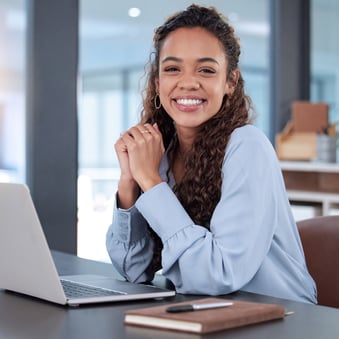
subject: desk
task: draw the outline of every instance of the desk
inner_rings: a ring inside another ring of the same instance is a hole
[[[14,339],[96,339],[148,339],[152,338],[161,339],[229,338],[235,339],[240,338],[262,339],[266,338],[283,339],[330,339],[339,338],[339,309],[306,304],[247,293],[235,293],[226,297],[231,299],[282,304],[288,309],[296,313],[281,320],[236,329],[223,331],[203,336],[127,326],[123,325],[124,311],[129,309],[160,305],[169,301],[189,301],[201,296],[178,295],[167,300],[154,300],[104,304],[71,308],[53,304],[8,292],[0,291],[0,338]],[[74,256],[57,252],[52,252],[59,274],[94,273],[103,274],[111,276],[115,275],[111,265],[100,263],[78,258]],[[156,277],[156,283],[161,285],[165,283],[162,277]]]

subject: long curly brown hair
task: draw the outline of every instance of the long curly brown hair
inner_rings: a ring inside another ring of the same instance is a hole
[[[185,161],[185,172],[183,178],[175,187],[175,192],[178,198],[190,216],[196,224],[209,228],[210,220],[214,210],[221,196],[222,172],[222,165],[225,153],[225,149],[231,134],[234,129],[249,123],[249,113],[251,106],[250,98],[244,93],[244,82],[240,73],[237,83],[233,76],[238,67],[240,52],[240,45],[232,27],[228,24],[226,19],[213,7],[204,7],[193,4],[183,11],[179,12],[168,18],[164,24],[156,29],[153,41],[154,49],[147,64],[146,85],[143,97],[143,109],[141,115],[143,123],[157,123],[162,134],[165,148],[172,147],[169,151],[170,157],[170,166],[173,166],[173,159],[177,145],[175,125],[163,107],[156,108],[155,99],[157,95],[155,81],[159,72],[159,55],[163,42],[170,33],[180,28],[186,28],[201,27],[214,35],[224,47],[226,57],[228,62],[227,79],[234,82],[235,89],[231,96],[225,95],[218,113],[202,125],[193,145]]]

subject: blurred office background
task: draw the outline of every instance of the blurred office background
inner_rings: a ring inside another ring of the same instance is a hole
[[[83,257],[100,260],[108,260],[105,248],[105,234],[112,217],[112,209],[119,171],[118,163],[112,146],[119,134],[137,121],[139,116],[141,97],[140,91],[145,64],[150,52],[154,28],[161,24],[166,17],[174,12],[185,8],[192,1],[180,0],[129,0],[123,1],[101,0],[79,0],[78,7],[77,94],[77,155],[78,159],[77,180],[77,227],[76,231],[77,253]],[[30,48],[29,22],[28,17],[33,5],[37,5],[40,1],[26,0],[0,0],[0,181],[27,182],[27,124],[27,93],[35,83],[28,80],[27,58]],[[272,4],[276,0],[209,0],[194,3],[215,6],[228,17],[240,39],[242,50],[240,66],[246,83],[246,90],[252,98],[257,115],[256,123],[274,143],[274,112],[270,103],[270,72],[272,52],[270,48]],[[309,100],[317,102],[328,102],[330,109],[330,121],[334,124],[339,118],[339,42],[337,35],[339,28],[339,2],[335,0],[309,0],[310,71]],[[51,63],[49,76],[53,79],[56,75],[54,67]],[[283,51],[283,55],[288,58],[290,51]],[[295,38],[291,31],[291,41]]]

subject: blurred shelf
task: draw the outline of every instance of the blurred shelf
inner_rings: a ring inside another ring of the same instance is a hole
[[[312,172],[333,173],[339,173],[339,163],[329,163],[317,162],[297,161],[280,161],[280,164],[283,171],[291,171]]]
[[[316,203],[321,205],[321,215],[327,215],[331,214],[331,210],[339,205],[339,194],[333,193],[327,193],[312,191],[287,190],[288,196],[291,203],[295,202]]]
[[[289,199],[291,203],[296,202],[308,204],[320,204],[322,213],[322,215],[328,215],[331,213],[331,209],[337,207],[339,204],[339,164],[335,163],[308,162],[296,161],[281,161],[280,163]]]

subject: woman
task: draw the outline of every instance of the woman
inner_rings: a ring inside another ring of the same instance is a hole
[[[164,276],[171,280],[179,293],[215,295],[225,294],[240,290],[307,302],[317,302],[315,285],[307,270],[297,228],[292,216],[279,165],[273,148],[263,133],[249,123],[250,100],[244,93],[244,82],[238,67],[240,48],[233,29],[215,9],[191,5],[185,10],[174,15],[156,30],[154,38],[154,57],[151,61],[146,85],[141,122],[121,135],[115,146],[121,170],[113,222],[107,233],[107,248],[114,266],[128,281],[143,282],[152,280],[156,271],[161,268]]]

